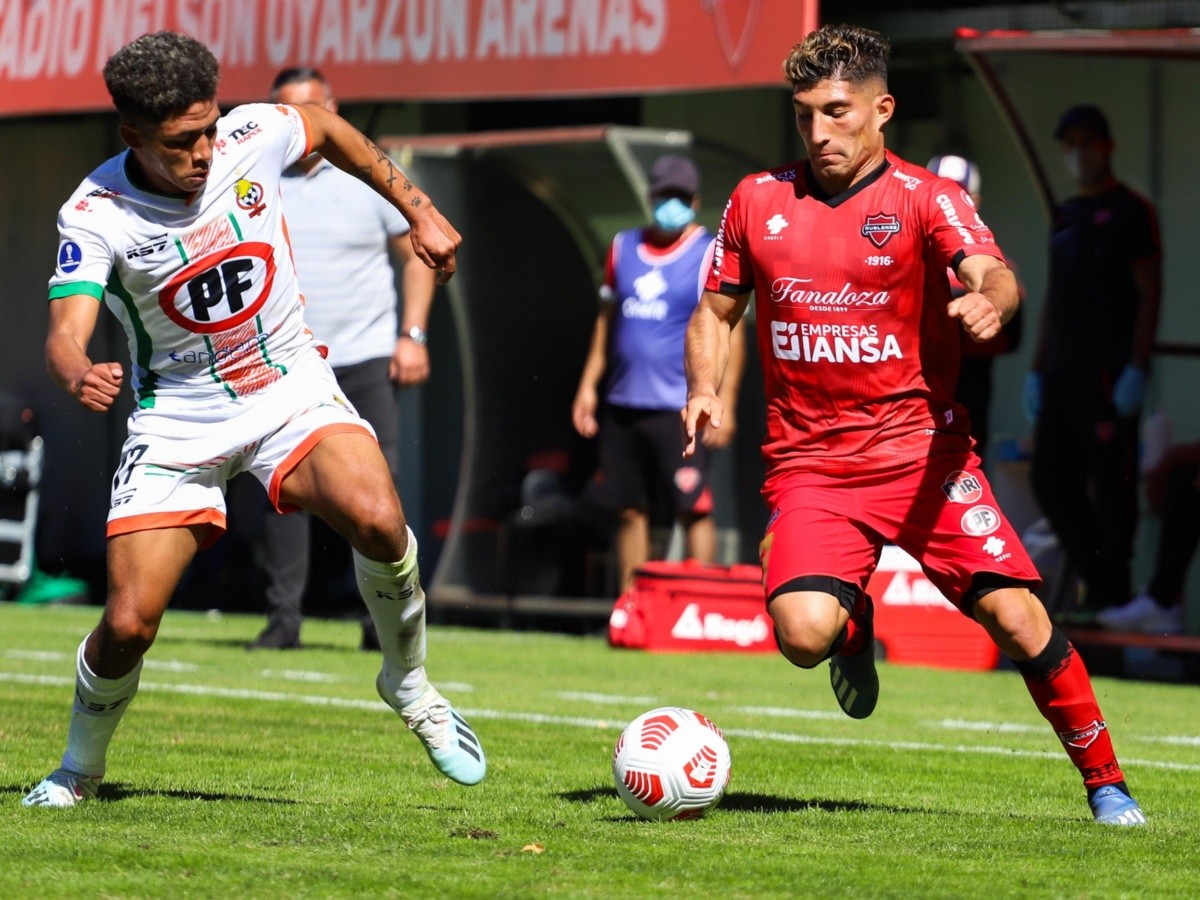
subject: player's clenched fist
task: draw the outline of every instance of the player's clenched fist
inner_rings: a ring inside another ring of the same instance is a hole
[[[437,272],[437,284],[444,284],[452,277],[456,270],[456,253],[462,241],[461,236],[445,217],[431,205],[426,216],[412,220],[410,240],[418,257]]]
[[[965,294],[953,300],[948,307],[950,317],[959,319],[965,332],[976,342],[983,342],[991,339],[998,335],[1003,324],[997,308],[984,294],[975,292]]]
[[[107,411],[120,393],[123,377],[123,370],[120,363],[95,363],[85,372],[72,393],[88,409],[98,412]]]

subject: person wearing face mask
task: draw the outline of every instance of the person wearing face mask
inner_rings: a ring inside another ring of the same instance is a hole
[[[1035,351],[1022,398],[1026,415],[1036,428],[1032,476],[1034,494],[1086,589],[1072,613],[1086,616],[1130,601],[1132,549],[1138,511],[1137,451],[1140,419],[1160,306],[1162,252],[1156,212],[1150,203],[1116,179],[1111,164],[1114,144],[1105,114],[1095,106],[1079,105],[1063,112],[1054,133],[1078,192],[1055,209],[1050,240],[1048,287]]]
[[[695,221],[699,205],[699,172],[691,159],[669,153],[653,162],[648,183],[652,220],[649,225],[619,232],[611,244],[591,343],[572,408],[573,427],[585,438],[599,438],[599,501],[618,516],[617,553],[622,590],[631,584],[635,568],[650,558],[650,514],[657,501],[669,494],[674,515],[685,530],[688,556],[709,563],[715,556],[716,536],[707,471],[707,450],[725,446],[733,438],[732,415],[727,413],[725,427],[705,433],[702,449],[690,459],[680,458],[678,412],[685,405],[684,334],[715,251],[713,235]],[[727,411],[734,410],[744,355],[743,329],[735,331],[733,358],[721,388]]]

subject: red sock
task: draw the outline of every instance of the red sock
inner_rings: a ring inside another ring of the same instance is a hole
[[[1080,772],[1088,789],[1123,781],[1124,777],[1116,758],[1106,724],[1095,697],[1091,682],[1083,662],[1064,634],[1056,626],[1045,649],[1034,658],[1016,664],[1037,707],[1053,728],[1072,762]]]

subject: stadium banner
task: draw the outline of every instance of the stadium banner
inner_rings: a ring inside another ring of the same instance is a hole
[[[783,84],[781,63],[793,43],[817,26],[817,0],[0,0],[0,117],[110,109],[100,73],[107,58],[127,42],[145,33],[167,28],[193,35],[211,48],[222,64],[221,101],[231,103],[262,99],[276,71],[303,64],[321,69],[345,101],[477,100],[650,93]]]

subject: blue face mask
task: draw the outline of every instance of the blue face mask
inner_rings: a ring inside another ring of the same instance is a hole
[[[655,201],[652,212],[654,222],[660,229],[670,232],[680,231],[695,219],[696,211],[693,207],[677,197],[672,197]]]

